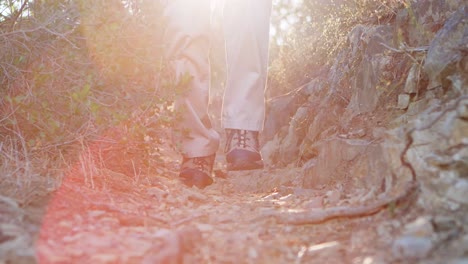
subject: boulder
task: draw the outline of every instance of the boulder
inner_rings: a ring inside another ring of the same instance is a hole
[[[314,79],[309,83],[291,92],[271,99],[266,102],[266,111],[264,128],[261,137],[262,144],[272,139],[280,130],[283,126],[288,126],[292,116],[296,113],[298,108],[308,101],[309,96],[321,89],[322,85],[319,79]]]
[[[391,61],[391,56],[385,53],[388,49],[381,44],[384,43],[392,47],[393,39],[393,28],[387,25],[379,26],[365,26],[359,25],[351,32],[349,37],[351,44],[351,53],[360,58],[360,64],[356,67],[357,71],[351,81],[351,90],[353,93],[348,107],[353,112],[358,114],[370,112],[375,110],[380,96],[382,92],[377,89],[381,80],[381,76],[385,68]]]

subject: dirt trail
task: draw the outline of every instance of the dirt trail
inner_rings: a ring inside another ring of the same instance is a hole
[[[103,170],[91,179],[72,175],[65,178],[61,187],[48,204],[36,246],[39,263],[388,263],[391,258],[388,250],[391,245],[391,234],[400,228],[400,222],[408,217],[405,208],[387,209],[369,217],[337,219],[311,225],[294,225],[280,223],[275,215],[295,211],[299,209],[318,210],[332,206],[348,205],[369,199],[369,194],[358,190],[351,195],[344,196],[336,187],[320,190],[302,189],[300,170],[295,168],[267,169],[262,171],[234,172],[224,173],[217,169],[216,183],[202,191],[184,187],[176,180],[177,162],[163,170],[162,176],[150,176],[137,179],[109,170]]]

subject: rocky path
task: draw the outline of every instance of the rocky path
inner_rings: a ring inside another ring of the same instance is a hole
[[[394,235],[402,229],[401,222],[414,217],[406,208],[390,208],[368,217],[337,219],[318,224],[298,225],[280,223],[275,215],[293,213],[300,209],[317,210],[340,205],[348,206],[369,199],[369,194],[356,192],[352,197],[343,197],[337,189],[312,190],[299,188],[299,169],[286,168],[284,169],[231,173],[225,174],[219,171],[215,184],[202,191],[186,188],[174,180],[176,175],[170,170],[166,170],[163,177],[145,177],[137,180],[106,169],[93,179],[93,189],[80,178],[72,175],[65,180],[48,205],[43,221],[36,247],[39,263],[389,263],[395,259],[390,252]]]

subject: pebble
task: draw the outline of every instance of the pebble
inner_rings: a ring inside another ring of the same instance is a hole
[[[409,94],[400,94],[398,97],[398,101],[397,108],[400,109],[407,109],[410,103],[411,98]]]
[[[258,253],[256,249],[252,247],[249,247],[248,252],[248,254],[249,258],[254,259],[258,258]]]
[[[407,236],[402,236],[394,241],[392,248],[393,255],[400,259],[418,259],[425,258],[429,254],[433,247],[433,244],[430,238],[425,237]]]
[[[420,216],[422,217],[419,217],[414,221],[406,225],[404,230],[404,234],[409,236],[426,237],[431,237],[431,236],[434,232],[434,228],[432,223],[430,217]]]
[[[459,118],[463,119],[468,120],[468,100],[465,100],[460,103],[457,109],[457,113],[459,117]]]
[[[331,190],[326,193],[326,198],[327,204],[331,205],[335,205],[340,201],[341,193],[337,190]]]
[[[304,207],[307,209],[319,208],[323,208],[323,197],[313,197],[304,203]]]

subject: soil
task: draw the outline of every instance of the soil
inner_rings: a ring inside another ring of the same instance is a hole
[[[313,189],[303,189],[303,169],[292,166],[277,168],[269,166],[263,170],[236,172],[226,172],[222,150],[218,152],[214,175],[215,183],[203,190],[185,187],[177,179],[179,156],[169,148],[162,148],[162,154],[166,162],[148,173],[133,170],[129,160],[111,162],[103,168],[82,165],[84,159],[64,177],[59,188],[45,196],[41,195],[30,199],[30,203],[24,205],[0,196],[0,263],[279,263],[446,263],[447,257],[468,250],[468,238],[459,240],[464,228],[452,228],[448,237],[434,246],[430,253],[422,259],[399,258],[392,249],[395,239],[399,237],[407,224],[422,216],[430,217],[413,200],[388,206],[357,217],[336,217],[311,224],[298,221],[284,221],[301,212],[322,212],[336,208],[354,208],[371,203],[378,199],[379,189],[371,190],[356,187],[343,189],[343,183],[339,182]],[[386,118],[383,114],[378,119],[375,115],[370,120],[381,120]]]
[[[50,198],[32,205],[23,212],[32,220],[23,223],[31,229],[26,234],[39,234],[32,250],[39,263],[376,263],[387,260],[391,234],[399,228],[399,222],[414,215],[402,210],[385,210],[369,217],[337,219],[318,224],[298,225],[280,223],[275,216],[301,209],[318,210],[332,206],[348,204],[365,199],[366,194],[356,192],[354,197],[340,197],[338,190],[316,190],[300,188],[300,170],[296,168],[268,169],[261,171],[231,172],[226,173],[219,163],[214,184],[203,190],[183,186],[177,180],[177,161],[160,170],[162,176],[131,177],[108,169],[101,169],[97,175],[88,178],[72,173],[64,178],[61,187],[51,194]],[[5,263],[28,263],[36,261],[31,255],[17,252]],[[18,238],[4,237],[7,245]]]

